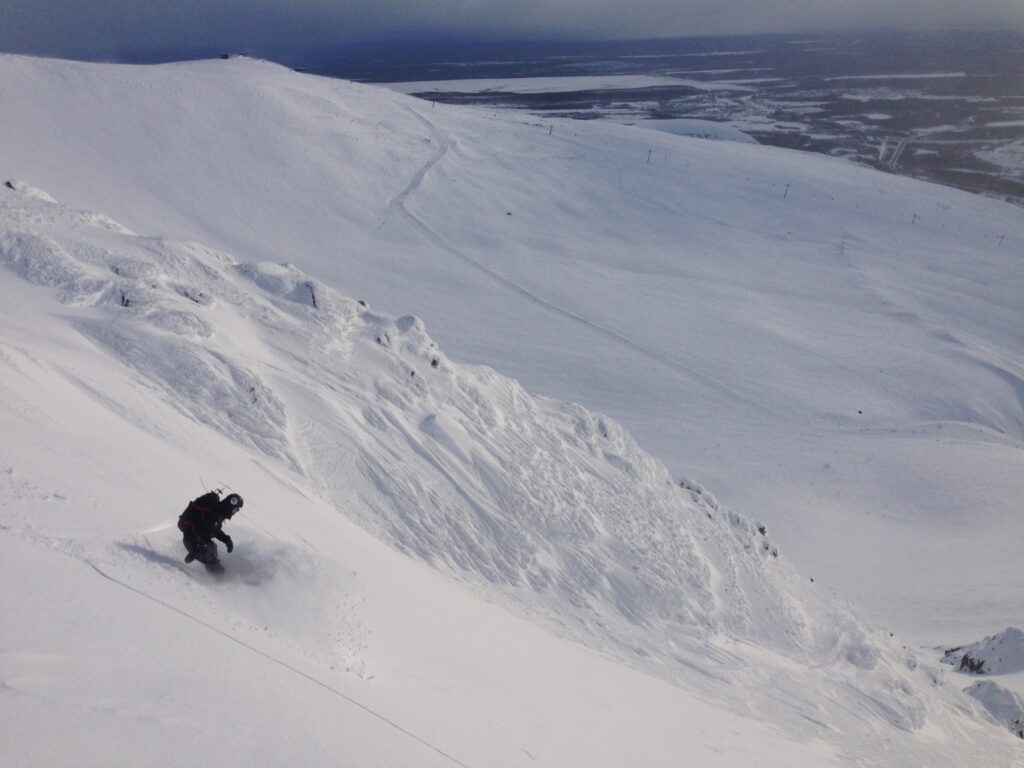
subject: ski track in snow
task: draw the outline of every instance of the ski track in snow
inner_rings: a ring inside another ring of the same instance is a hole
[[[451,143],[447,136],[429,120],[411,108],[410,112],[427,127],[439,149],[432,158],[419,169],[409,183],[388,205],[388,210],[398,210],[431,243],[487,276],[495,283],[534,302],[550,312],[568,319],[630,351],[687,377],[715,395],[763,415],[769,415],[783,421],[786,416],[741,394],[724,384],[660,352],[636,342],[613,330],[547,300],[474,258],[455,246],[443,235],[410,210],[406,202],[422,183],[426,175],[442,161],[449,150]]]
[[[313,676],[274,656],[258,649],[235,636],[205,621],[190,613],[110,575],[88,559],[83,559],[84,563],[94,570],[98,575],[116,585],[179,615],[240,646],[249,652],[283,668],[342,699],[422,745],[432,750],[453,764],[467,768],[471,767],[447,753],[439,747],[409,731],[393,720]]]
[[[445,158],[451,146],[451,140],[431,122],[410,106],[407,111],[428,128],[433,141],[438,147],[433,156],[422,166],[418,169],[404,189],[392,198],[386,206],[390,211],[399,208],[408,216],[412,215],[405,205],[405,201],[419,188],[427,174]]]

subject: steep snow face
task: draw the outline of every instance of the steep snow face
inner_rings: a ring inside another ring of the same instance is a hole
[[[966,712],[961,695],[942,686],[939,673],[885,633],[871,633],[847,611],[794,573],[760,526],[721,506],[694,482],[678,483],[615,422],[568,403],[530,396],[519,384],[490,370],[449,361],[413,315],[393,319],[285,264],[238,262],[230,255],[198,245],[136,235],[106,217],[72,209],[14,189],[0,195],[1,294],[33,306],[55,349],[73,344],[59,329],[72,329],[92,345],[87,376],[80,362],[49,375],[51,352],[11,344],[3,359],[14,434],[29,436],[40,409],[17,383],[29,374],[50,388],[58,377],[96,402],[109,419],[130,424],[140,445],[156,439],[184,447],[176,461],[188,465],[189,435],[208,434],[221,459],[259,488],[278,482],[279,513],[261,513],[227,588],[182,585],[174,532],[168,520],[132,535],[117,531],[123,511],[96,509],[88,523],[67,513],[32,515],[17,502],[3,520],[4,540],[20,573],[32,572],[32,548],[88,564],[95,574],[242,646],[286,671],[344,669],[361,680],[371,678],[353,577],[332,557],[340,531],[330,520],[295,522],[288,509],[325,503],[397,548],[469,584],[473,589],[613,658],[691,691],[719,711],[744,714],[814,747],[787,764],[822,764],[841,752],[865,763],[1003,766],[1014,748]],[[43,479],[78,497],[97,493],[74,467],[88,464],[71,427],[47,422],[46,434],[66,435],[66,443],[49,447],[65,455],[67,468],[36,466]],[[28,659],[16,655],[4,663],[16,684],[60,698],[59,688],[33,684]],[[400,579],[376,615],[419,611]],[[17,333],[16,318],[5,318],[8,338],[35,337],[43,331]],[[403,703],[410,718],[439,723],[410,702]],[[147,698],[148,710],[173,719],[174,712]],[[415,759],[392,744],[384,759]],[[400,646],[403,654],[423,654],[408,637]],[[483,764],[503,763],[478,745]],[[130,381],[109,390],[89,382]],[[97,683],[84,674],[80,698]],[[140,408],[138,390],[159,409]],[[81,592],[100,614],[99,595]],[[261,721],[275,710],[268,705],[256,711]],[[448,752],[435,749],[432,759],[444,763]]]
[[[74,206],[105,212],[136,232],[195,240],[255,263],[293,262],[306,273],[393,315],[421,316],[450,355],[492,366],[530,389],[610,414],[679,477],[698,479],[730,506],[758,516],[806,573],[856,599],[873,619],[934,647],[952,636],[979,637],[1024,612],[1024,594],[1017,587],[1023,531],[1015,524],[1024,492],[1023,295],[1024,212],[1000,203],[815,157],[734,142],[707,142],[621,126],[584,124],[431,105],[385,90],[300,75],[263,62],[242,59],[152,67],[90,65],[0,56],[0,169]],[[262,399],[261,432],[242,437],[284,451],[276,403]],[[460,439],[441,414],[408,434]],[[208,361],[222,385],[248,375]],[[544,580],[552,564],[539,562],[533,576]]]
[[[201,246],[132,235],[103,217],[7,196],[1,204],[0,263],[32,284],[53,288],[63,304],[80,309],[68,318],[81,334],[160,391],[188,416],[294,470],[360,522],[420,559],[506,587],[553,595],[555,614],[568,603],[599,616],[610,609],[635,626],[664,620],[701,639],[720,633],[790,651],[815,648],[816,639],[797,604],[769,569],[786,572],[768,538],[744,517],[720,508],[711,495],[682,488],[613,421],[571,404],[530,397],[517,383],[488,369],[454,366],[413,316],[392,320],[314,281],[290,265],[248,265]]]

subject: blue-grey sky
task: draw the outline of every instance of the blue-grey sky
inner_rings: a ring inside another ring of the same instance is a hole
[[[274,45],[321,45],[341,42],[429,35],[489,38],[610,38],[885,28],[988,27],[1024,29],[1024,0],[0,0],[0,51],[75,56],[116,56],[124,52],[211,46],[225,49]]]

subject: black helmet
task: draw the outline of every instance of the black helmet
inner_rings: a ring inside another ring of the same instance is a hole
[[[243,500],[240,495],[233,493],[225,498],[223,503],[229,508],[229,514],[232,515],[243,506]]]

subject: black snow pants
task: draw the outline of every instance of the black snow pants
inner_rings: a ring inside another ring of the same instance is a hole
[[[218,556],[218,549],[216,544],[212,539],[200,536],[190,531],[183,531],[183,542],[188,552],[187,562],[193,559],[203,563],[209,572],[220,572],[224,570]]]

